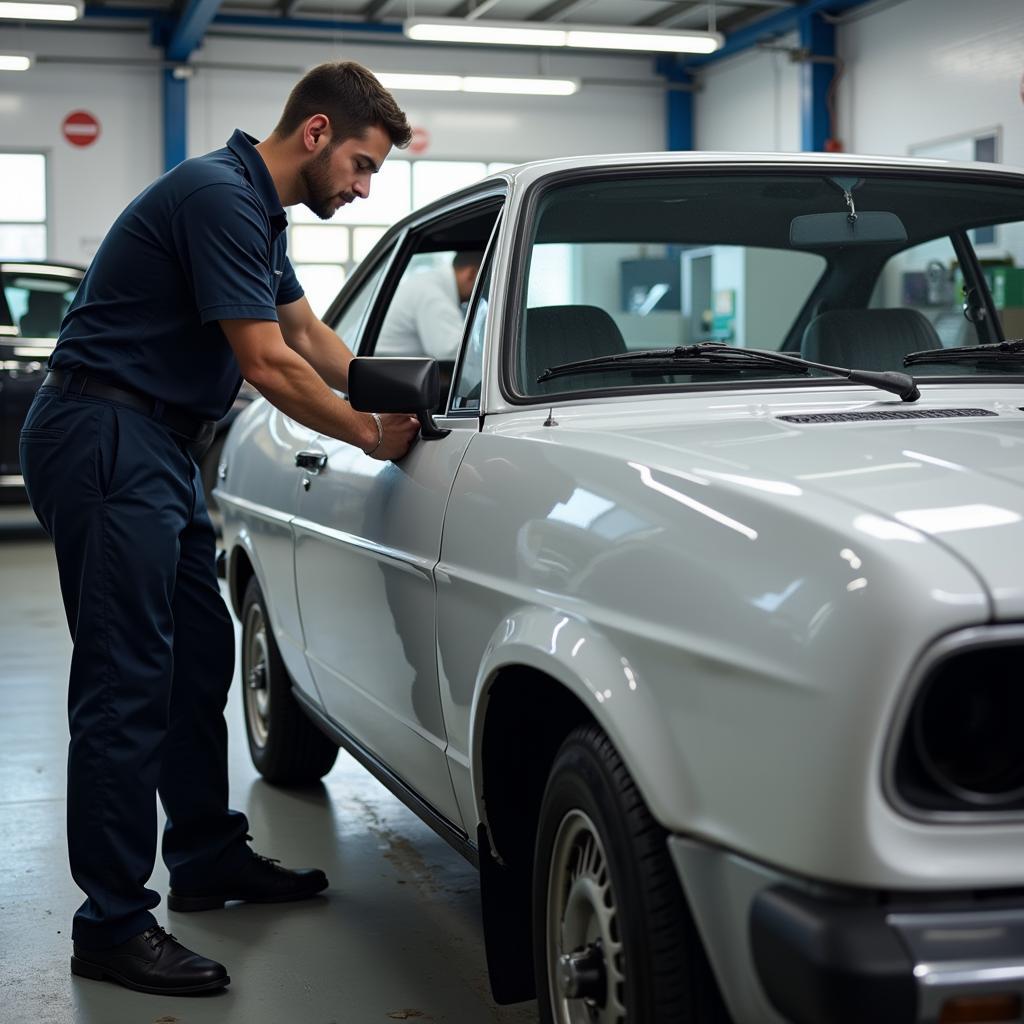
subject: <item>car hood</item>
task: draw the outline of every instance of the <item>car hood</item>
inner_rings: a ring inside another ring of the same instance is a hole
[[[803,500],[806,513],[817,496],[827,495],[863,512],[857,524],[882,540],[924,536],[949,551],[973,571],[988,592],[995,617],[1004,621],[1024,619],[1024,410],[1024,393],[1010,389],[944,388],[928,394],[913,406],[885,401],[834,401],[787,399],[746,403],[707,403],[659,419],[651,405],[633,405],[631,426],[621,422],[628,410],[616,411],[617,426],[606,420],[598,444],[637,463],[685,474],[715,486],[763,494],[766,500]],[[875,414],[903,416],[912,411],[916,418],[874,419]],[[560,421],[567,427],[584,425],[561,416]]]

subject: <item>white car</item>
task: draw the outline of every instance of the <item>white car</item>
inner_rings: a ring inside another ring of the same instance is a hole
[[[395,226],[354,274],[325,318],[357,353],[348,396],[356,408],[419,413],[424,434],[397,465],[301,427],[260,399],[239,415],[224,449],[219,490],[231,597],[242,626],[246,716],[253,762],[271,782],[316,780],[344,746],[480,869],[485,941],[495,999],[538,998],[543,1022],[802,1024],[1021,1021],[1024,975],[1024,343],[1009,341],[1024,329],[1024,173],[997,167],[847,156],[687,154],[556,159],[506,171],[434,204]],[[435,362],[371,357],[398,283],[470,249],[485,250],[449,390],[440,395]]]

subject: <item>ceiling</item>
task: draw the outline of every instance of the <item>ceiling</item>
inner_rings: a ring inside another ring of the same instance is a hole
[[[368,29],[377,24],[392,30],[410,15],[488,20],[583,24],[616,27],[628,26],[670,29],[711,29],[728,34],[770,14],[801,9],[800,0],[738,0],[734,2],[699,0],[224,0],[214,8],[219,15],[257,15],[301,19],[326,19],[365,24]],[[148,10],[180,16],[204,0],[90,0],[88,7],[90,15],[115,14],[121,9]]]

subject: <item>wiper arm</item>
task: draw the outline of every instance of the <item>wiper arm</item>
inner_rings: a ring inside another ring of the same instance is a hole
[[[1014,339],[1001,342],[981,345],[923,350],[908,354],[903,361],[904,366],[920,363],[942,362],[965,363],[975,363],[991,361],[1000,361],[1019,362],[1024,361],[1024,339]]]
[[[536,381],[540,383],[561,376],[626,368],[655,372],[655,368],[669,372],[714,372],[727,368],[767,368],[774,365],[783,365],[806,373],[813,368],[843,377],[854,383],[868,384],[897,395],[904,401],[915,401],[921,396],[913,376],[893,371],[867,371],[850,369],[814,362],[800,357],[767,350],[738,348],[715,342],[705,342],[694,345],[617,354],[561,364],[545,371]]]

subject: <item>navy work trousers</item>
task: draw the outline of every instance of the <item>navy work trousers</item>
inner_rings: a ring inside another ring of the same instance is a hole
[[[74,645],[70,672],[67,828],[72,877],[88,897],[75,915],[72,936],[83,949],[115,945],[152,926],[159,895],[146,887],[156,859],[158,793],[167,816],[162,849],[173,887],[196,891],[226,878],[245,855],[246,818],[228,809],[226,702],[234,665],[234,632],[215,574],[215,542],[196,463],[180,439],[156,420],[124,406],[44,386],[37,394],[22,430],[20,456],[26,487],[35,513],[54,542],[63,600]]]

